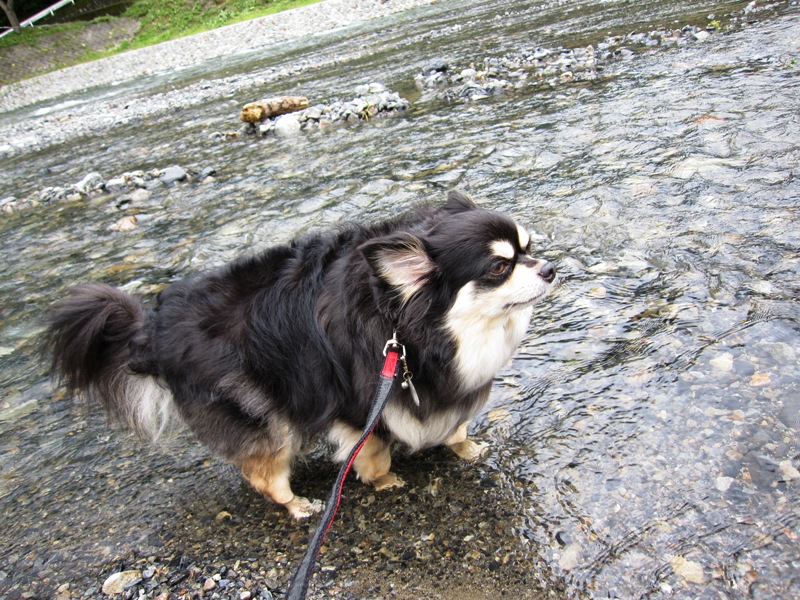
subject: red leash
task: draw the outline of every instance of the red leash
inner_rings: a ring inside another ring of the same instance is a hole
[[[301,600],[305,599],[315,563],[325,536],[330,528],[340,505],[344,482],[359,452],[374,429],[387,402],[398,370],[398,363],[405,360],[405,348],[397,341],[396,334],[386,344],[384,348],[385,361],[381,372],[376,392],[365,427],[359,440],[351,451],[339,472],[326,504],[322,519],[309,543],[304,556],[293,578],[284,600]]]

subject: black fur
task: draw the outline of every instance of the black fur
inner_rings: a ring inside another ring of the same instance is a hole
[[[446,314],[461,286],[483,276],[487,268],[487,244],[498,237],[518,243],[516,224],[504,215],[477,208],[467,197],[451,192],[447,204],[437,209],[426,205],[403,217],[370,226],[350,224],[335,233],[314,234],[236,261],[223,268],[179,281],[162,292],[151,309],[145,310],[137,299],[108,285],[81,285],[52,311],[47,331],[47,345],[53,357],[53,367],[71,392],[82,390],[101,401],[110,415],[149,435],[153,428],[142,427],[141,397],[130,394],[131,382],[154,381],[170,392],[179,415],[205,445],[237,464],[261,447],[281,444],[275,423],[288,423],[293,435],[313,436],[328,429],[335,419],[360,430],[366,419],[383,359],[382,348],[395,329],[406,346],[416,388],[423,400],[418,408],[398,385],[391,399],[422,421],[443,410],[463,410],[466,417],[487,398],[491,380],[476,389],[460,392],[453,366],[456,343],[444,328]],[[408,250],[415,266],[401,283],[385,268],[388,258]]]
[[[140,303],[130,295],[110,286],[99,284],[89,284],[72,288],[70,297],[59,304],[51,314],[44,348],[52,355],[52,368],[61,378],[70,394],[81,391],[102,403],[109,416],[126,422],[131,408],[124,403],[124,396],[115,393],[115,386],[131,359],[129,348],[140,335],[146,323],[145,313]]]

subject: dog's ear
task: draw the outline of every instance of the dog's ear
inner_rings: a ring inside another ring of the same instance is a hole
[[[370,266],[374,275],[387,284],[398,289],[404,300],[407,300],[422,287],[436,269],[436,265],[425,249],[420,239],[409,233],[400,233],[368,242],[359,247]]]
[[[454,214],[476,209],[478,208],[474,201],[467,195],[457,190],[452,190],[448,192],[446,204],[443,206],[443,210],[449,213]]]

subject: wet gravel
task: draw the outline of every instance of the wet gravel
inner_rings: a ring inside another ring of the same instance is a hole
[[[37,493],[16,496],[16,502],[27,511],[61,515],[49,523],[47,537],[56,542],[31,549],[26,540],[38,532],[9,523],[8,535],[19,537],[0,561],[0,598],[102,598],[117,591],[124,598],[222,598],[239,600],[281,598],[316,523],[314,519],[299,524],[244,484],[236,470],[211,458],[192,439],[182,438],[161,449],[146,448],[124,435],[87,440],[103,459],[61,483],[60,497],[71,497],[75,507],[45,497],[53,476],[44,473]],[[348,479],[339,514],[324,544],[309,591],[309,598],[440,598],[445,599],[498,597],[517,598],[563,597],[556,588],[545,591],[538,577],[543,568],[525,546],[517,544],[515,526],[519,508],[504,498],[495,475],[480,466],[466,465],[444,449],[396,459],[394,468],[406,481],[405,488],[381,493]],[[318,454],[295,470],[296,488],[311,497],[325,498],[335,478],[335,467]],[[79,522],[82,512],[95,509],[108,516],[87,528]],[[134,461],[148,474],[136,481],[130,467]],[[82,439],[89,432],[76,422],[70,433]],[[72,558],[64,557],[60,545],[71,548]],[[109,504],[117,507],[116,514],[108,514]],[[97,497],[92,490],[105,490]]]

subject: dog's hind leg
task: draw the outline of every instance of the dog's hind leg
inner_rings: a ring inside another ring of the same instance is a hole
[[[475,461],[482,457],[488,449],[488,444],[476,442],[468,439],[468,422],[463,422],[456,430],[444,443],[457,455],[463,459],[470,461]]]
[[[283,505],[294,518],[300,520],[308,517],[322,510],[322,503],[318,500],[312,501],[294,494],[291,489],[290,482],[291,463],[294,454],[288,445],[273,453],[263,453],[251,455],[242,461],[242,471],[244,475],[255,489],[277,503]]]
[[[404,481],[394,473],[390,471],[391,461],[390,445],[374,433],[368,437],[353,463],[357,476],[362,482],[372,484],[376,490],[380,490],[404,486]],[[334,460],[341,462],[345,460],[361,436],[361,432],[341,422],[336,422],[329,433],[329,440],[338,446]]]

